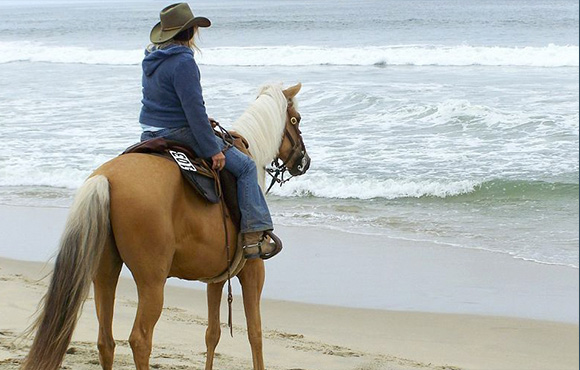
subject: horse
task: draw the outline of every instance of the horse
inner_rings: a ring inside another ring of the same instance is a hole
[[[182,177],[176,164],[162,157],[139,153],[121,155],[103,164],[93,172],[78,190],[68,215],[48,289],[42,301],[40,312],[30,328],[35,337],[21,369],[28,370],[57,370],[61,365],[92,283],[99,327],[97,343],[100,363],[103,370],[112,370],[115,346],[112,325],[116,287],[123,264],[130,270],[137,287],[138,302],[134,324],[129,339],[135,365],[138,370],[148,369],[154,328],[162,312],[166,279],[172,277],[188,280],[201,280],[220,275],[228,269],[228,252],[224,240],[230,235],[230,245],[237,245],[237,227],[230,218],[223,218],[223,204],[212,204],[203,199]],[[300,116],[296,109],[295,97],[302,86],[298,84],[285,89],[281,85],[273,84],[263,86],[256,99],[234,123],[232,129],[245,138],[257,167],[260,187],[264,189],[266,166],[281,160],[292,176],[302,175],[308,169],[310,162],[299,128]],[[264,369],[261,326],[260,301],[265,277],[264,260],[248,259],[237,275],[242,288],[243,302],[254,369]],[[224,281],[207,284],[208,324],[205,337],[207,352],[205,370],[212,369],[215,350],[220,337],[220,304]]]

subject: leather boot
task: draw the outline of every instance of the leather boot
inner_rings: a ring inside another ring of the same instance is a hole
[[[243,233],[242,237],[244,256],[247,259],[252,259],[257,258],[268,259],[279,253],[282,248],[282,244],[279,238],[273,234],[270,230],[265,231]]]

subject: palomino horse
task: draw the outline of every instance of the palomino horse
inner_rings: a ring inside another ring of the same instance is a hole
[[[99,167],[80,188],[71,207],[48,291],[44,297],[42,310],[33,327],[36,333],[32,346],[23,366],[25,370],[57,370],[62,362],[92,281],[99,325],[98,348],[101,367],[106,370],[112,369],[115,343],[113,338],[112,325],[116,286],[123,263],[130,269],[137,287],[138,303],[135,321],[129,340],[137,370],[149,369],[153,330],[162,312],[166,278],[173,277],[190,280],[199,280],[219,275],[227,269],[225,241],[227,227],[231,245],[237,245],[236,228],[228,217],[225,228],[221,205],[207,203],[183,180],[177,165],[161,157],[143,154],[127,154],[115,158]],[[299,117],[294,99],[300,88],[300,84],[284,90],[275,84],[263,87],[258,97],[234,124],[233,129],[246,138],[257,168],[263,190],[265,168],[275,157],[281,159],[293,175],[300,175],[307,170],[310,162],[298,128]],[[241,284],[249,338],[252,352],[254,369],[263,369],[260,299],[265,275],[264,262],[260,259],[249,259],[237,276]],[[208,327],[206,333],[207,356],[206,369],[212,369],[214,353],[220,336],[219,310],[223,287],[222,283],[208,283]]]

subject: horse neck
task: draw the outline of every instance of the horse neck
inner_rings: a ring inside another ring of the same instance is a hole
[[[276,93],[274,96],[268,94],[260,95],[256,100],[233,125],[233,130],[242,135],[249,142],[249,149],[257,168],[259,185],[264,191],[265,181],[265,168],[277,155],[282,139],[285,124],[287,103],[285,98],[280,90],[278,97]]]

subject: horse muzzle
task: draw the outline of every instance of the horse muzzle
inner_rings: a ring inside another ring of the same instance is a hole
[[[288,170],[292,176],[298,176],[302,175],[307,172],[309,168],[311,160],[307,153],[304,151],[305,152],[300,152],[300,156]]]

